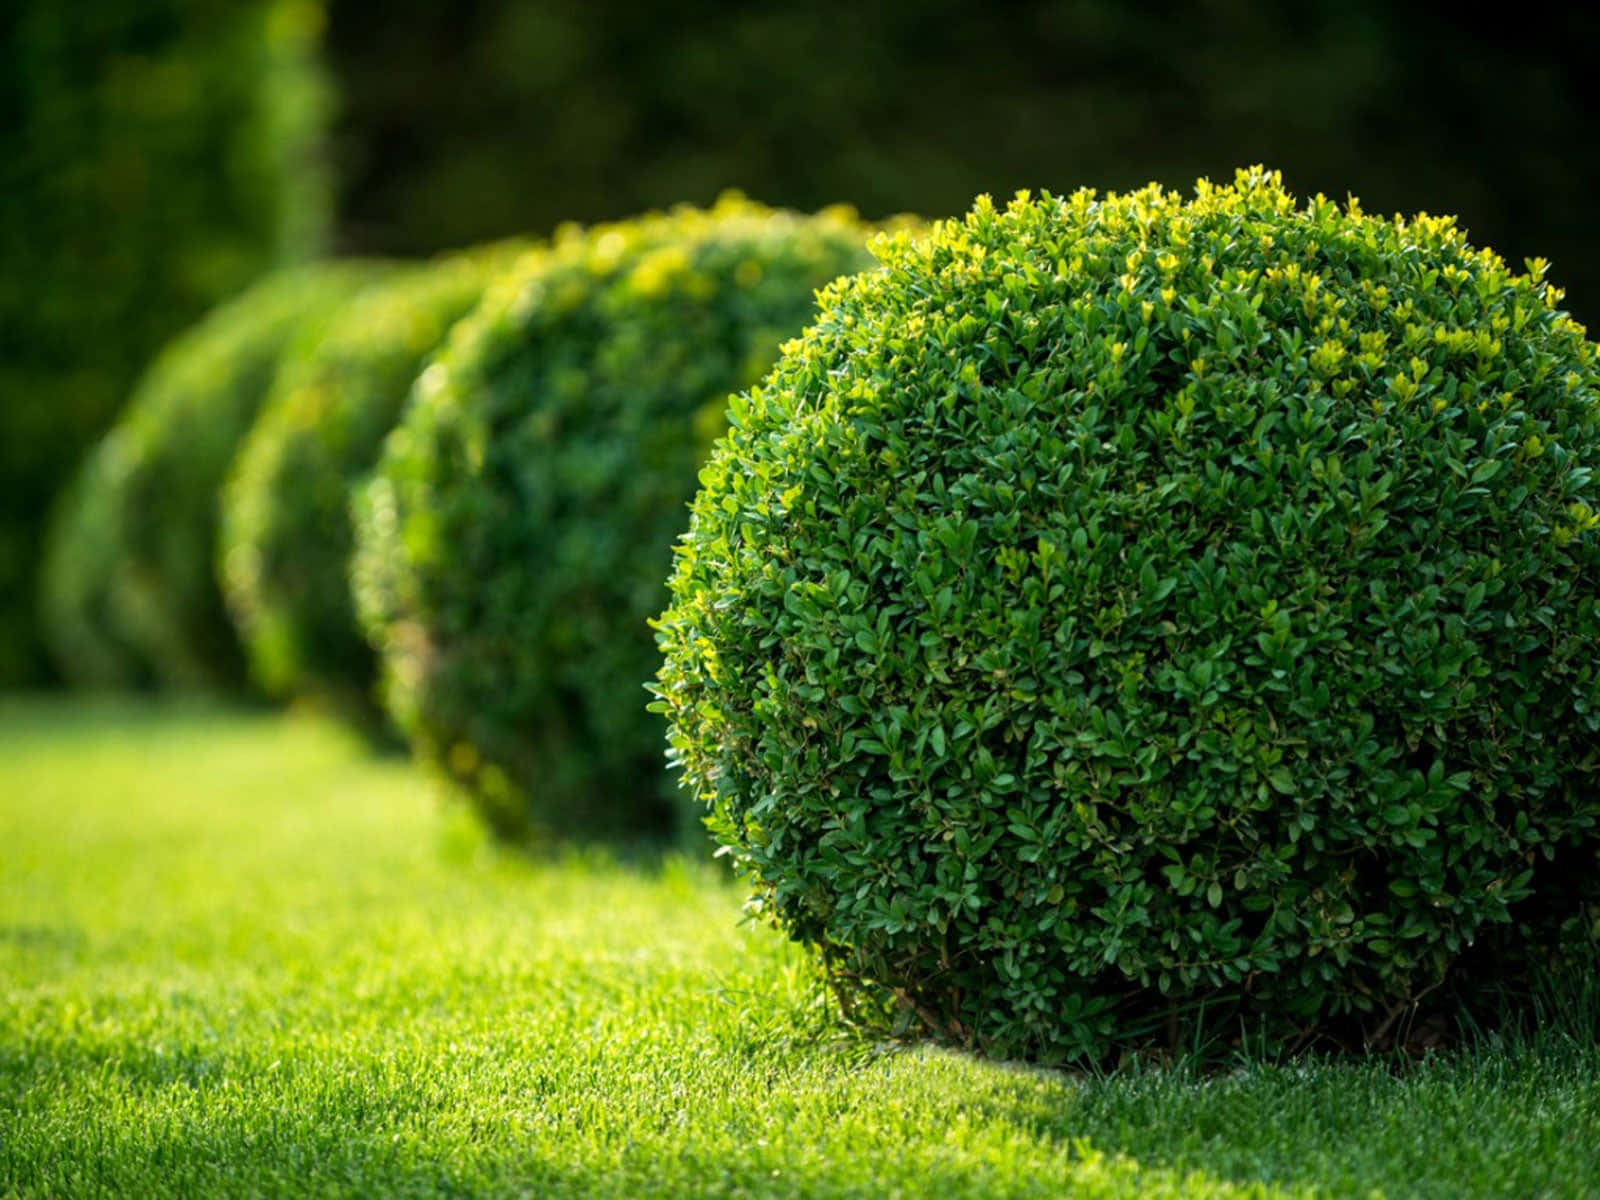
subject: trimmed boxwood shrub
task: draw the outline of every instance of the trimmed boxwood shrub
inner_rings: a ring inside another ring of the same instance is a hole
[[[272,391],[234,463],[224,490],[219,566],[224,595],[247,653],[254,682],[271,695],[315,691],[363,721],[376,720],[374,657],[357,624],[346,578],[353,541],[348,496],[355,482],[370,471],[422,365],[456,321],[476,305],[493,274],[506,269],[527,246],[506,244],[441,259],[371,287],[332,316],[318,338],[304,340],[279,368]]]
[[[875,246],[885,266],[827,289],[819,319],[760,386],[732,402],[732,429],[705,469],[658,632],[666,655],[657,690],[687,782],[712,809],[714,831],[754,878],[757,904],[795,938],[817,948],[846,997],[887,1004],[937,1037],[1043,1061],[1094,1056],[1156,1036],[1224,1027],[1284,1040],[1320,1027],[1373,1032],[1442,979],[1464,948],[1486,932],[1528,933],[1541,906],[1569,913],[1600,890],[1600,565],[1600,383],[1595,352],[1535,263],[1520,277],[1442,218],[1376,219],[1319,197],[1300,206],[1259,168],[1185,199],[1155,187],[1124,195],[1020,196],[1002,213],[986,199],[920,244],[903,238]]]
[[[383,661],[388,706],[421,755],[464,784],[495,831],[514,839],[550,836],[630,837],[663,833],[675,825],[673,788],[662,766],[661,729],[645,710],[655,657],[646,621],[662,604],[671,548],[704,454],[723,427],[727,394],[758,379],[813,311],[815,288],[867,262],[864,230],[849,213],[796,216],[730,197],[710,211],[689,209],[581,230],[569,227],[494,286],[424,374],[361,502],[354,579],[359,612]]]
[[[280,358],[293,338],[313,336],[334,310],[385,271],[372,263],[345,263],[300,268],[275,274],[224,305],[167,347],[144,375],[120,420],[73,493],[78,510],[65,512],[55,526],[61,533],[48,551],[54,649],[67,676],[94,681],[100,668],[78,657],[74,647],[86,643],[79,617],[103,613],[109,622],[102,643],[127,647],[158,681],[171,685],[229,689],[244,682],[243,657],[222,605],[214,571],[220,488],[231,460],[271,385]]]

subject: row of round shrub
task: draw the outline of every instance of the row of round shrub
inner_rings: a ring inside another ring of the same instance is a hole
[[[1528,961],[1531,941],[1600,896],[1600,388],[1595,350],[1535,265],[1518,276],[1444,218],[1378,219],[1318,197],[1300,205],[1259,168],[1186,199],[1164,190],[1017,199],[876,247],[884,266],[829,287],[818,319],[761,385],[732,403],[732,428],[705,469],[658,632],[665,657],[657,688],[686,781],[711,809],[716,835],[755,880],[758,904],[792,937],[817,948],[840,989],[943,1037],[1000,1054],[1061,1061],[1218,1026],[1286,1042],[1341,1018],[1372,1034],[1440,982],[1476,938],[1499,937]]]
[[[173,687],[238,688],[244,676],[243,657],[214,577],[219,491],[233,457],[271,387],[279,360],[296,337],[314,337],[336,308],[391,269],[368,262],[301,267],[271,276],[215,311],[165,349],[143,377],[114,429],[92,455],[57,516],[44,570],[46,631],[63,674],[81,684],[121,684],[145,675]]]
[[[420,393],[369,500],[361,574],[370,632],[387,657],[388,699],[420,750],[459,778],[502,834],[647,835],[670,829],[684,812],[661,768],[661,729],[644,707],[655,655],[645,618],[660,607],[672,538],[730,392],[757,379],[810,313],[816,290],[841,272],[865,265],[867,229],[842,210],[805,218],[729,197],[709,212],[690,209],[587,230],[565,228],[549,247],[501,246],[419,267],[340,265],[270,281],[221,310],[164,353],[64,504],[47,575],[54,641],[64,667],[83,683],[239,686],[244,665],[212,579],[215,570],[257,686],[278,697],[315,691],[369,724],[373,658],[354,624],[346,581],[350,551],[348,491],[369,469],[420,372]],[[452,476],[460,429],[486,439],[491,422],[517,431],[481,476]],[[422,365],[497,275],[505,277],[432,368]],[[454,674],[419,662],[414,648],[455,641]],[[480,586],[500,604],[479,620]],[[471,552],[470,580],[455,574]],[[463,626],[478,640],[459,649]]]
[[[816,288],[867,263],[865,228],[847,211],[800,217],[729,196],[708,212],[689,208],[586,229],[567,228],[496,284],[424,375],[362,499],[354,577],[359,611],[383,660],[387,703],[420,754],[463,783],[493,827],[513,839],[557,834],[631,838],[670,830],[684,811],[663,768],[661,726],[647,714],[644,687],[657,661],[647,620],[662,605],[670,555],[701,461],[724,425],[727,396],[759,378],[812,312]]]
[[[234,462],[224,490],[218,571],[230,612],[245,646],[254,683],[271,696],[317,693],[366,725],[377,722],[375,660],[356,622],[346,577],[353,539],[349,513],[349,489],[372,468],[420,369],[456,322],[477,304],[490,280],[528,249],[524,243],[506,243],[407,269],[366,289],[335,311],[314,338],[302,338],[279,365],[272,390]]]
[[[382,666],[387,704],[421,755],[458,780],[501,835],[629,836],[666,832],[680,818],[641,687],[654,668],[672,754],[772,919],[819,957],[857,1007],[999,1055],[1068,1061],[1227,1021],[1281,1042],[1341,1020],[1373,1032],[1439,984],[1477,940],[1493,940],[1513,975],[1546,954],[1562,923],[1600,900],[1600,484],[1600,370],[1537,264],[1519,277],[1441,218],[1377,220],[1319,197],[1301,206],[1259,168],[1198,192],[1029,198],[874,245],[849,213],[799,217],[733,199],[404,271],[357,264],[278,280],[215,316],[164,356],[79,483],[50,571],[64,647],[104,678],[220,681],[237,676],[211,570],[219,568],[262,684],[360,697],[372,671],[353,634],[344,574]],[[358,491],[353,563],[345,500],[395,417],[373,480]],[[702,486],[667,589],[661,585],[697,474]],[[216,493],[230,461],[223,548],[216,548]]]

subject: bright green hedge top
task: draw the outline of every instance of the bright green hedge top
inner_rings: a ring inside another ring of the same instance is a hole
[[[584,230],[568,228],[497,284],[424,374],[363,503],[354,576],[359,611],[384,660],[388,706],[421,752],[463,782],[495,829],[513,838],[548,834],[622,837],[660,833],[674,822],[672,787],[662,767],[661,728],[644,710],[655,658],[646,621],[660,606],[670,553],[702,457],[723,427],[726,396],[760,377],[813,310],[815,290],[842,272],[867,265],[865,228],[842,210],[800,217],[729,197],[708,212],[689,208]]]
[[[242,654],[225,613],[214,571],[220,488],[233,457],[269,389],[280,358],[294,338],[308,336],[341,304],[382,275],[383,267],[346,263],[299,268],[274,275],[222,306],[166,348],[144,376],[76,494],[83,515],[65,514],[57,527],[62,533],[50,549],[53,603],[56,613],[104,614],[110,621],[103,640],[129,648],[159,681],[176,686],[234,687],[244,679]],[[92,678],[94,667],[79,664],[66,637],[55,647],[68,675]],[[110,531],[87,531],[83,525],[110,521]]]
[[[219,569],[225,598],[247,652],[254,680],[271,695],[311,690],[331,697],[354,714],[368,717],[377,673],[373,655],[357,624],[347,580],[353,538],[348,507],[351,487],[371,470],[426,357],[443,342],[452,325],[476,305],[489,281],[525,251],[525,244],[508,244],[439,259],[369,288],[331,317],[317,338],[304,339],[280,366],[270,395],[234,463],[224,493]]]
[[[1300,205],[1259,168],[1185,198],[1154,186],[1127,195],[1020,196],[1002,212],[982,197],[967,218],[874,246],[885,267],[830,287],[819,319],[760,386],[732,402],[732,429],[705,469],[661,624],[660,702],[687,782],[712,809],[715,833],[754,877],[759,903],[793,936],[819,947],[842,986],[893,1000],[938,1036],[1047,1060],[1097,1054],[1206,1013],[1280,1036],[1344,1014],[1373,1026],[1426,990],[1485,929],[1600,896],[1600,563],[1600,383],[1595,352],[1535,263],[1520,277],[1442,218],[1378,219],[1319,197]]]

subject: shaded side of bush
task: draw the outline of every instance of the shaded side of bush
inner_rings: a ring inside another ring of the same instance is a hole
[[[39,609],[43,633],[57,667],[74,686],[98,689],[123,690],[152,685],[155,677],[148,661],[119,633],[113,603],[120,522],[119,507],[125,485],[122,479],[129,463],[123,434],[114,431],[96,445],[56,504],[44,545]]]

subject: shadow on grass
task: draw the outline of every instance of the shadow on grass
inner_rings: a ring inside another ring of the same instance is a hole
[[[261,1078],[258,1067],[192,1048],[135,1051],[64,1042],[43,1049],[0,1046],[0,1093],[23,1098],[15,1105],[0,1105],[0,1190],[9,1195],[364,1196],[714,1197],[923,1195],[954,1198],[1069,1193],[1076,1196],[1273,1195],[1267,1188],[1236,1188],[1196,1170],[1148,1169],[1124,1155],[1106,1155],[1079,1136],[1058,1149],[1043,1132],[1049,1178],[1039,1177],[1037,1155],[968,1153],[935,1137],[910,1145],[890,1129],[866,1130],[843,1144],[797,1144],[772,1127],[700,1129],[692,1123],[587,1130],[570,1112],[550,1114],[536,1088],[480,1117],[461,1111],[455,1097],[386,1078],[381,1064],[366,1064],[307,1086],[288,1069],[254,1089],[241,1089],[241,1078]],[[98,1103],[64,1121],[52,1115],[45,1093],[64,1077],[93,1081]]]
[[[54,955],[79,955],[87,945],[87,938],[82,929],[75,926],[62,926],[29,923],[25,924],[0,924],[0,952],[10,950],[27,954]]]
[[[1219,1073],[1145,1067],[1079,1083],[1028,1080],[991,1114],[1018,1123],[1037,1138],[1085,1138],[1151,1166],[1203,1170],[1212,1177],[1337,1194],[1428,1196],[1593,1196],[1600,1193],[1600,1049],[1556,1033],[1511,1046],[1453,1051],[1401,1069],[1390,1059],[1305,1060],[1287,1065],[1241,1065]]]
[[[606,1095],[550,1087],[541,1064],[481,1083],[428,1076],[428,1064],[376,1056],[344,1063],[263,1063],[205,1046],[139,1047],[64,1038],[24,1045],[1,1041],[0,1190],[26,1194],[259,1195],[809,1196],[902,1194],[947,1198],[1062,1193],[1092,1196],[1228,1195],[1587,1196],[1600,1185],[1600,1050],[1554,1037],[1509,1051],[1454,1055],[1400,1075],[1377,1063],[1250,1067],[1204,1077],[1177,1069],[1140,1069],[1097,1080],[985,1062],[941,1051],[891,1051],[864,1059],[843,1053],[828,1086],[775,1106],[730,1109],[717,1094],[690,1092],[645,1121],[621,1122],[608,1113]],[[774,1092],[828,1049],[797,1050],[799,1062],[763,1061],[752,1046],[750,1072],[769,1078]],[[66,1114],[50,1098],[66,1082],[87,1105]],[[626,1056],[600,1062],[628,1084]]]

